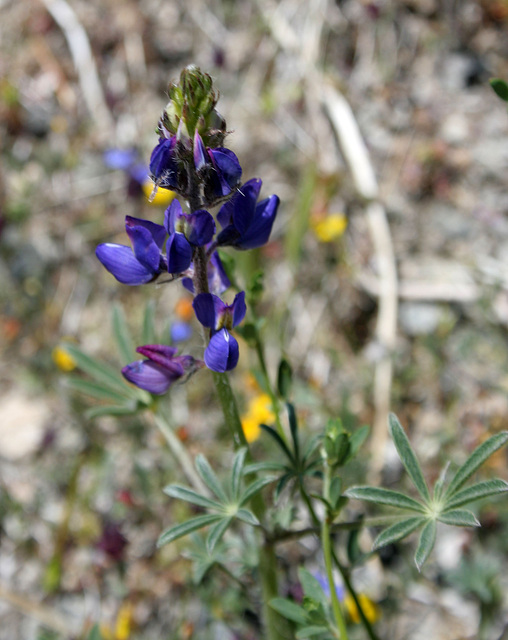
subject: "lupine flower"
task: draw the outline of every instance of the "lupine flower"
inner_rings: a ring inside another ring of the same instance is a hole
[[[204,188],[206,200],[211,202],[229,195],[233,189],[237,187],[240,181],[242,170],[237,157],[233,152],[228,149],[223,147],[211,148],[206,148],[200,135],[196,130],[194,138],[193,150],[195,167],[198,173],[204,180]]]
[[[142,360],[131,363],[122,369],[122,373],[128,381],[145,390],[157,395],[163,395],[174,382],[201,367],[203,363],[189,355],[176,356],[177,349],[166,345],[155,344],[138,347],[136,351],[145,356],[149,360]]]
[[[216,295],[220,295],[230,287],[231,285],[230,281],[227,276],[219,256],[215,250],[211,255],[207,265],[207,270],[209,290]],[[182,284],[189,292],[194,293],[194,286],[193,282],[194,268],[191,262],[190,268],[186,270],[186,276],[182,280]]]
[[[165,226],[169,236],[166,249],[167,257],[167,266],[169,273],[182,273],[188,269],[192,261],[193,247],[205,246],[211,241],[215,232],[215,223],[210,213],[205,210],[199,210],[190,214],[183,213],[179,200],[174,200],[165,212]]]
[[[239,292],[231,305],[226,305],[218,296],[208,293],[202,293],[197,295],[194,300],[193,305],[196,315],[200,323],[211,330],[211,336],[209,344],[205,351],[204,356],[205,363],[209,369],[219,372],[225,372],[236,367],[239,356],[239,350],[237,340],[228,332],[242,321],[246,313],[245,292]]]
[[[260,247],[268,241],[279,204],[279,196],[273,195],[257,203],[257,199],[263,182],[259,179],[251,179],[244,184],[231,199],[222,206],[218,213],[217,218],[223,229],[218,236],[217,241],[219,246],[229,245],[239,249],[252,249]]]
[[[168,138],[160,138],[158,143],[152,152],[149,165],[151,177],[153,178],[155,184],[164,188],[174,189],[178,188],[178,175],[179,171],[176,156],[176,146],[177,140],[175,135]]]
[[[154,279],[167,268],[165,259],[161,252],[167,232],[163,226],[144,220],[126,216],[126,231],[132,245],[132,250],[127,246],[111,243],[100,244],[96,249],[96,254],[98,258],[105,267],[119,282],[129,285],[137,285],[147,283]]]

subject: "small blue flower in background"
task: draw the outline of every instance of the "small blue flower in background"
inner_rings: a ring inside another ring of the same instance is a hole
[[[189,339],[192,335],[192,327],[187,323],[183,321],[176,321],[171,324],[170,333],[171,341],[175,343],[184,341]]]
[[[217,218],[223,229],[218,236],[217,241],[219,246],[232,246],[238,249],[246,250],[260,247],[268,241],[277,212],[279,201],[278,196],[273,195],[257,203],[262,184],[261,179],[251,179],[242,185],[241,189],[227,202],[222,206],[218,213]]]
[[[119,282],[129,285],[137,285],[147,283],[154,279],[163,271],[167,269],[165,259],[161,252],[166,236],[166,231],[163,226],[145,220],[126,216],[126,231],[132,245],[132,251],[128,246],[112,243],[102,243],[96,249],[96,255],[104,266]]]
[[[203,363],[189,355],[176,356],[177,349],[166,345],[154,344],[139,347],[135,350],[149,360],[140,360],[129,364],[122,369],[122,373],[127,380],[140,388],[157,395],[165,394],[171,385],[186,374],[190,374],[202,367]]]
[[[193,307],[197,318],[202,325],[210,329],[211,336],[209,344],[205,351],[204,357],[205,363],[209,369],[219,372],[224,372],[235,368],[238,362],[239,352],[237,340],[228,332],[242,321],[246,314],[245,292],[239,292],[231,305],[226,305],[218,296],[208,293],[199,294],[194,298]]]
[[[165,227],[169,235],[166,251],[168,269],[169,273],[177,274],[186,271],[191,263],[194,247],[204,246],[211,241],[215,232],[215,223],[210,213],[205,210],[199,210],[190,214],[184,214],[179,201],[174,200],[165,212]]]
[[[325,574],[321,572],[316,571],[313,575],[319,583],[327,597],[331,596],[328,580]],[[339,601],[343,601],[345,596],[345,592],[344,588],[342,584],[334,580],[334,584],[337,597]]]

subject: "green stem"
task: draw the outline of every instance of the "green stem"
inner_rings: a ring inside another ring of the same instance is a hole
[[[349,573],[347,569],[339,560],[335,552],[332,547],[332,559],[342,576],[344,583],[356,606],[362,623],[370,639],[371,640],[380,640],[378,636],[374,630],[363,609],[355,589],[349,577]],[[299,484],[302,497],[307,506],[312,520],[315,526],[319,526],[319,520],[313,506],[309,496],[301,480]],[[339,528],[341,523],[332,526],[332,528]],[[364,526],[368,523],[355,523],[358,525]]]
[[[330,519],[327,513],[323,518],[321,529],[321,537],[325,567],[328,582],[331,596],[332,608],[335,620],[339,633],[340,640],[348,640],[348,635],[343,613],[337,595],[333,575],[332,547],[330,529]],[[331,476],[331,468],[325,459],[325,473],[323,491],[323,496],[325,500],[329,500]]]
[[[245,446],[249,447],[242,427],[237,404],[227,373],[212,372],[217,393],[224,417],[225,422],[230,431],[234,441],[235,449]]]

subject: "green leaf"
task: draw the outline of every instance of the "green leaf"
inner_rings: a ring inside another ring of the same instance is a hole
[[[367,438],[369,434],[370,429],[368,425],[363,425],[358,429],[354,431],[350,438],[350,451],[349,458],[354,457]]]
[[[123,393],[110,388],[103,384],[77,377],[70,377],[65,380],[66,385],[73,390],[93,398],[100,400],[110,401],[122,403],[131,398],[136,399],[136,394],[130,393],[131,388],[126,385],[124,387]]]
[[[113,333],[115,337],[122,362],[126,364],[131,363],[136,356],[135,347],[128,327],[123,309],[116,303],[113,307]]]
[[[230,525],[233,519],[232,517],[228,517],[219,521],[210,528],[206,541],[206,546],[209,553],[212,553],[216,545],[222,538],[227,529]]]
[[[271,427],[264,424],[260,424],[259,426],[274,439],[279,446],[291,462],[295,466],[295,460],[293,455],[288,448],[286,444],[278,433]]]
[[[434,502],[439,503],[441,499],[443,492],[446,479],[447,472],[449,467],[449,461],[443,469],[440,474],[438,479],[435,484],[434,488],[433,495]]]
[[[206,497],[187,487],[172,484],[165,487],[163,490],[168,496],[188,502],[201,507],[212,509],[220,509],[223,507],[220,503]]]
[[[299,462],[300,456],[299,440],[298,431],[298,424],[295,410],[293,404],[287,403],[286,405],[288,413],[288,418],[290,429],[290,431],[294,447],[294,459]]]
[[[90,420],[104,416],[120,416],[131,415],[137,412],[139,409],[136,404],[131,403],[122,406],[118,405],[109,405],[91,408],[85,411],[85,417]]]
[[[257,493],[261,490],[267,485],[273,482],[276,479],[272,477],[264,477],[266,478],[261,478],[255,481],[246,488],[242,494],[239,501],[239,506],[243,506],[245,504]]]
[[[428,558],[435,544],[437,526],[435,520],[429,520],[422,530],[415,556],[415,562],[419,572],[423,565]]]
[[[389,419],[390,432],[400,458],[407,472],[411,478],[416,488],[424,500],[430,502],[430,494],[420,466],[404,430],[395,414],[390,414]]]
[[[278,370],[277,383],[278,392],[281,398],[287,400],[289,396],[291,391],[292,381],[292,371],[291,367],[289,363],[286,359],[281,359]]]
[[[487,459],[507,442],[508,438],[508,432],[504,431],[493,436],[476,448],[463,465],[459,468],[445,493],[445,500],[454,495],[473,474]]]
[[[307,570],[303,567],[300,567],[298,571],[299,579],[305,595],[322,604],[326,608],[328,605],[328,599],[319,581]]]
[[[331,506],[333,510],[335,509],[339,499],[340,499],[342,490],[342,479],[336,475],[332,480],[330,487],[329,496]]]
[[[171,543],[181,537],[185,536],[194,531],[223,519],[223,515],[211,514],[207,514],[190,519],[183,523],[175,525],[165,530],[160,536],[157,542],[158,547]]]
[[[295,637],[298,640],[302,640],[325,633],[329,633],[329,629],[327,627],[319,625],[313,625],[307,626],[302,628],[296,632]]]
[[[244,508],[240,508],[236,513],[236,517],[246,523],[253,526],[259,526],[260,522],[254,515],[252,512]]]
[[[267,471],[290,471],[289,467],[281,463],[277,462],[261,462],[257,463],[253,463],[245,466],[243,472],[244,476],[250,475],[255,473]]]
[[[87,640],[103,640],[103,637],[100,631],[100,628],[98,624],[95,624],[90,631],[87,637]]]
[[[366,486],[362,487],[351,487],[344,493],[348,497],[368,501],[418,512],[423,513],[427,512],[425,506],[412,498],[399,492],[382,488]]]
[[[146,305],[143,319],[142,334],[142,344],[147,345],[156,343],[155,328],[155,304],[153,300],[150,300]]]
[[[373,550],[375,550],[398,541],[404,538],[417,529],[427,520],[423,517],[412,517],[398,522],[382,531],[376,538],[373,544]]]
[[[502,79],[497,78],[493,78],[489,81],[491,86],[495,92],[500,98],[506,102],[508,102],[508,84]]]
[[[66,343],[64,348],[75,361],[79,369],[90,375],[93,379],[121,392],[125,392],[126,386],[124,379],[119,371],[97,360],[90,357],[80,350],[77,346],[70,343]]]
[[[294,477],[294,473],[291,469],[289,472],[282,475],[279,479],[274,492],[274,497],[275,501],[277,501],[281,493],[286,485],[290,479]]]
[[[478,527],[480,524],[475,515],[470,511],[462,509],[456,509],[454,510],[446,511],[440,514],[437,519],[442,523],[455,526]]]
[[[236,454],[234,458],[232,471],[231,484],[231,492],[233,500],[237,501],[239,496],[244,465],[247,452],[247,448],[243,446]]]
[[[300,606],[290,600],[283,598],[275,598],[269,601],[269,606],[289,620],[301,625],[306,625],[308,622],[308,616],[306,611]]]
[[[200,453],[195,460],[195,466],[200,476],[205,484],[217,497],[221,503],[226,504],[228,503],[228,499],[217,477],[205,457]]]
[[[446,501],[445,506],[446,509],[454,508],[474,501],[479,499],[498,494],[508,491],[508,483],[501,479],[493,479],[491,480],[483,481],[461,490],[456,493]]]

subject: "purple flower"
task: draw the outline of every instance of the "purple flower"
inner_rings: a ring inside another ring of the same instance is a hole
[[[219,295],[226,291],[231,285],[231,283],[227,276],[217,251],[212,253],[207,265],[207,270],[209,290],[215,295]],[[192,263],[186,273],[186,277],[182,279],[182,284],[189,292],[194,293],[194,285],[192,279],[194,275],[194,267]]]
[[[178,167],[175,150],[177,141],[175,136],[168,138],[160,138],[158,144],[152,152],[149,166],[151,175],[155,184],[161,187],[169,189],[174,189],[178,188]]]
[[[131,363],[122,369],[122,373],[128,381],[145,390],[157,395],[163,395],[173,383],[185,375],[192,373],[202,366],[202,362],[189,355],[176,356],[177,349],[166,345],[155,344],[138,347],[136,351],[149,359]]]
[[[243,185],[231,199],[222,206],[218,213],[217,218],[223,229],[218,236],[217,241],[219,246],[232,246],[238,249],[252,249],[260,247],[268,241],[279,204],[279,197],[273,195],[257,203],[257,199],[263,182],[259,179],[251,179]]]
[[[193,307],[200,323],[211,330],[211,336],[209,344],[205,351],[204,357],[205,363],[209,369],[219,372],[228,371],[236,367],[239,356],[238,344],[236,339],[228,332],[242,321],[246,313],[245,292],[239,292],[231,305],[226,305],[218,296],[208,293],[197,294],[193,302]]]
[[[126,216],[126,231],[132,245],[132,250],[127,246],[111,243],[100,244],[96,249],[96,254],[98,258],[105,267],[119,282],[129,285],[135,285],[147,283],[156,278],[166,267],[165,259],[161,252],[167,232],[163,226],[145,220]]]
[[[167,266],[169,273],[182,273],[190,267],[194,247],[204,246],[211,241],[215,232],[215,223],[210,213],[205,210],[199,210],[190,214],[184,214],[179,201],[174,200],[167,209],[165,215],[165,227],[169,234],[166,250],[167,256]]]
[[[209,202],[213,202],[224,197],[229,195],[233,189],[237,187],[240,181],[242,170],[237,157],[233,152],[226,148],[221,147],[213,148],[206,148],[199,134],[196,129],[193,148],[195,168],[204,181],[205,198]]]

